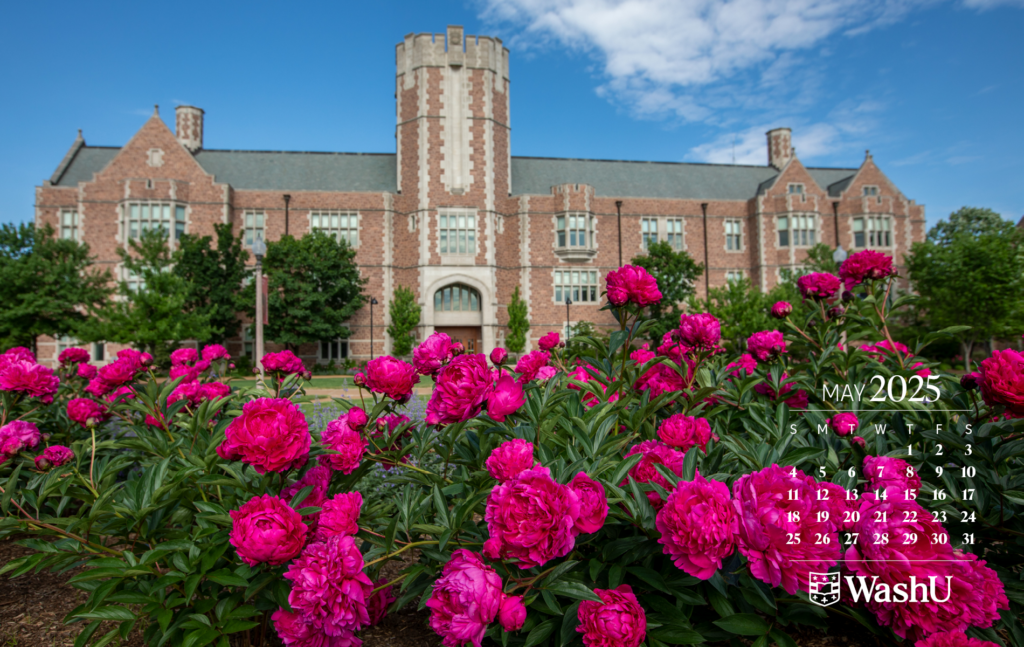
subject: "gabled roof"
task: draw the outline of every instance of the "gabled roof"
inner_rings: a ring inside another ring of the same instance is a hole
[[[747,200],[761,193],[779,173],[775,168],[765,166],[521,157],[511,159],[512,195],[550,195],[552,186],[567,183],[591,184],[599,196],[712,200]],[[397,158],[395,154],[211,150],[201,150],[195,154],[196,161],[219,182],[243,190],[371,192],[393,192],[397,190]],[[112,160],[121,148],[81,145],[60,167],[51,182],[58,186],[75,186],[82,181],[89,181]],[[837,187],[845,188],[857,170],[808,168],[808,172],[821,187],[827,187],[830,195],[838,195]]]

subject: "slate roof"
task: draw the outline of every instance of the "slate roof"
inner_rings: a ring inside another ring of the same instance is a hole
[[[550,195],[552,185],[573,182],[593,185],[598,196],[609,196],[717,200],[747,200],[761,193],[772,184],[777,172],[773,167],[759,166],[524,157],[511,157],[512,195]],[[397,158],[394,154],[332,153],[262,151],[203,150],[194,155],[200,165],[219,181],[242,190],[392,192],[397,190]],[[76,186],[81,181],[90,181],[94,173],[101,171],[120,149],[115,147],[83,146],[74,151],[73,158],[59,170],[52,182],[58,186]],[[807,168],[815,181],[832,195],[838,195],[851,181],[857,169]]]

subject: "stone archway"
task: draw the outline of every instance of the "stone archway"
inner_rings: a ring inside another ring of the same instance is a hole
[[[435,280],[424,292],[424,301],[421,321],[424,325],[424,337],[438,330],[445,332],[451,337],[462,341],[467,352],[488,353],[495,345],[494,334],[496,319],[492,303],[491,291],[484,283],[473,277],[466,274],[454,273]],[[479,310],[445,309],[443,301],[441,309],[435,308],[435,295],[440,291],[457,286],[476,293]]]

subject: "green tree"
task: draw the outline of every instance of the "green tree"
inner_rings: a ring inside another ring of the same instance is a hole
[[[956,325],[970,325],[971,329],[960,334],[959,338],[966,369],[971,370],[971,356],[976,343],[994,338],[1008,338],[1024,332],[1024,234],[1011,222],[1003,220],[998,214],[988,209],[964,207],[931,229],[924,242],[914,244],[906,260],[911,281],[921,298],[920,305],[930,326],[935,329]]]
[[[394,355],[401,357],[411,353],[415,339],[413,332],[420,323],[421,309],[412,290],[403,286],[398,286],[389,305],[390,323],[387,328],[388,335],[392,338]]]
[[[57,238],[49,225],[39,229],[31,224],[4,224],[0,229],[0,314],[0,347],[27,346],[35,349],[35,340],[40,335],[62,336],[67,335],[77,336],[79,329],[108,299],[112,291],[110,273],[95,268],[87,245],[71,240]]]
[[[657,322],[649,328],[650,340],[654,346],[660,345],[663,334],[679,326],[679,316],[683,312],[682,305],[695,291],[695,281],[703,274],[704,266],[697,262],[685,251],[676,251],[666,240],[650,244],[646,254],[632,258],[632,264],[645,268],[657,281],[662,297],[660,302],[649,307],[650,319]]]
[[[361,278],[355,262],[355,252],[347,244],[319,231],[314,231],[298,239],[288,235],[277,241],[268,242],[263,267],[269,278],[268,324],[265,328],[266,337],[283,344],[294,351],[299,344],[347,337],[349,332],[344,325],[367,301],[361,291],[367,280]],[[255,283],[250,283],[243,292],[247,311],[251,318],[255,313]]]
[[[173,271],[173,256],[168,248],[166,232],[162,229],[144,230],[139,239],[129,241],[130,250],[118,249],[122,264],[131,280],[121,281],[119,287],[120,299],[109,303],[98,318],[84,327],[84,338],[91,340],[103,340],[127,344],[152,353],[157,365],[168,365],[170,352],[179,346],[183,340],[211,338],[215,333],[211,328],[209,314],[186,308],[191,288],[187,281]]]
[[[690,310],[694,312],[708,312],[720,320],[723,344],[733,353],[740,354],[746,352],[746,340],[752,333],[778,328],[777,322],[770,318],[770,309],[775,300],[771,294],[764,293],[752,285],[747,278],[736,281],[730,281],[725,286],[711,289],[708,300],[691,299]]]
[[[183,235],[180,239],[174,257],[174,273],[187,281],[188,295],[184,305],[186,311],[205,313],[209,318],[211,336],[201,342],[223,343],[226,339],[238,336],[240,325],[238,313],[242,309],[239,297],[242,284],[248,273],[246,267],[247,251],[243,248],[241,238],[235,236],[231,224],[215,224],[216,248],[212,246],[212,238],[208,236]]]
[[[507,350],[513,353],[521,353],[525,348],[526,336],[530,328],[527,305],[520,297],[518,285],[514,290],[508,309],[509,320],[507,325],[509,333],[505,341]]]

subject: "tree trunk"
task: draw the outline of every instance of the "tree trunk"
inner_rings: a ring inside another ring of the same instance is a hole
[[[972,356],[974,343],[974,339],[961,341],[960,345],[962,350],[965,368],[965,372],[971,372],[972,368]]]

